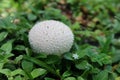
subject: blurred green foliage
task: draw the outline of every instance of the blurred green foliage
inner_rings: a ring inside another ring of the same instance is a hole
[[[120,1],[118,0],[0,0],[0,79],[3,80],[59,80],[120,80],[120,24]],[[51,19],[58,20],[68,25],[72,30],[74,34],[75,38],[74,44],[71,50],[63,55],[62,57],[54,55],[36,54],[35,55],[29,45],[28,38],[28,33],[31,28],[36,22],[44,20],[48,20]],[[72,57],[74,54],[78,56],[77,58]]]

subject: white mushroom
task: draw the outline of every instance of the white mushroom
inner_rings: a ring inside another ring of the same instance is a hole
[[[69,27],[61,22],[53,20],[48,20],[40,22],[36,24],[35,24],[31,30],[30,29],[29,36],[29,41],[32,48],[34,52],[39,53],[53,54],[60,55],[66,52],[68,52],[71,48],[73,44],[74,38],[73,34]]]

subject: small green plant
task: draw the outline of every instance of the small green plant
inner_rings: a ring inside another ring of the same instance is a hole
[[[120,80],[120,36],[119,38],[120,32],[120,26],[119,15],[120,11],[119,10],[120,6],[119,0],[112,1],[108,0],[104,1],[105,0],[67,0],[69,1],[63,0],[39,0],[41,1],[35,0],[25,0],[27,1],[21,0],[8,0],[10,1],[1,0],[0,5],[0,80]],[[28,35],[30,30],[36,22],[46,20],[51,20],[49,19],[60,21],[69,26],[71,29],[74,35],[74,42],[72,48],[67,52],[59,56],[53,54],[49,55],[42,53],[37,54],[31,49]]]

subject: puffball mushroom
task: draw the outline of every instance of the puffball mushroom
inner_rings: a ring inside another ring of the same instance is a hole
[[[34,52],[39,53],[51,54],[60,55],[64,53],[69,51],[71,48],[73,44],[74,38],[74,36],[71,30],[68,26],[61,22],[53,20],[45,20],[47,21],[43,21],[38,23],[33,26],[29,33],[29,42]]]

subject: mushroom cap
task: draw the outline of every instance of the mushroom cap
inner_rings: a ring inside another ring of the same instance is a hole
[[[47,21],[43,21],[38,23],[33,26],[29,33],[29,41],[32,48],[34,52],[38,53],[53,54],[60,55],[66,52],[68,52],[71,48],[73,44],[74,38],[74,36],[72,32],[68,26],[61,22],[53,20],[45,20]]]

